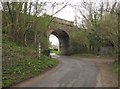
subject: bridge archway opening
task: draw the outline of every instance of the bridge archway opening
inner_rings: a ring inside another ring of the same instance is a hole
[[[69,48],[69,37],[68,33],[64,31],[59,29],[60,30],[55,30],[51,32],[50,36],[53,35],[57,37],[59,42],[58,43],[58,52],[60,52],[60,54],[65,55],[66,55],[68,51],[67,51]],[[53,40],[55,40],[54,38]]]

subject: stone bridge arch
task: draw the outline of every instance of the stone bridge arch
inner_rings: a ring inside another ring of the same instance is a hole
[[[49,27],[47,31],[47,35],[48,39],[51,33],[52,34],[56,36],[59,40],[59,49],[61,53],[61,54],[65,55],[68,54],[68,50],[70,46],[70,35],[73,31],[77,31],[75,29],[74,23],[70,21],[64,20],[59,18],[55,18],[52,22],[52,23]]]
[[[65,31],[61,29],[53,30],[54,29],[50,30],[48,37],[52,34],[54,35],[58,38],[59,42],[59,50],[61,54],[66,55],[67,53],[68,48],[69,50],[70,42],[70,38],[69,34]]]

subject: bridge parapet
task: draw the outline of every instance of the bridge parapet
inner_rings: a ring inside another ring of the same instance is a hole
[[[64,19],[56,18],[52,21],[55,22],[66,25],[73,26],[74,26],[74,22],[65,20]]]

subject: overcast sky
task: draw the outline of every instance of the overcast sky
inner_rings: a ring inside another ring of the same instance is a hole
[[[57,45],[58,46],[59,45],[59,41],[57,37],[53,35],[50,35],[49,40],[52,44],[53,45]]]
[[[68,5],[58,13],[54,16],[57,17],[70,21],[74,21],[75,19],[75,15],[77,14],[77,10],[76,10],[69,5]],[[78,5],[79,4],[80,5],[83,0],[41,0],[39,1],[45,2],[49,2],[47,1],[52,2],[54,2],[52,3],[57,2],[57,3],[64,2],[68,2],[70,4],[74,5]],[[111,3],[112,3],[116,1],[120,1],[120,0],[84,0],[85,1],[90,2],[90,1],[96,4],[96,5],[101,2],[103,1],[105,4],[107,1]],[[53,10],[55,11],[59,10],[57,9]],[[57,8],[62,8],[60,6]],[[49,13],[51,13],[50,11]],[[33,0],[33,1],[34,1],[35,0]],[[79,15],[80,17],[80,14]],[[82,18],[82,17],[81,16],[81,18]]]

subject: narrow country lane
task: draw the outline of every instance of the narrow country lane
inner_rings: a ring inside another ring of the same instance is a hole
[[[1,75],[0,84],[3,89],[14,89],[35,88],[46,88],[44,87],[51,88],[61,88],[70,87],[79,89],[80,88],[89,88],[89,87],[97,89],[96,87],[100,87],[103,89],[103,87],[110,88],[120,89],[120,62],[119,64],[120,56],[120,48],[119,44],[120,40],[118,40],[119,36],[120,22],[120,0],[24,0],[1,0],[0,5],[0,10],[2,13],[0,14],[1,26],[0,24],[1,34],[1,43],[0,47],[1,51],[0,70]]]
[[[93,62],[87,61],[81,60],[83,59],[78,59],[73,57],[65,56],[60,56],[60,57],[56,55],[53,55],[51,56],[57,58],[60,62],[60,64],[56,67],[58,68],[55,68],[48,72],[44,74],[28,80],[17,85],[15,86],[18,87],[95,87],[97,82],[96,79],[98,71],[97,67],[96,66]]]

